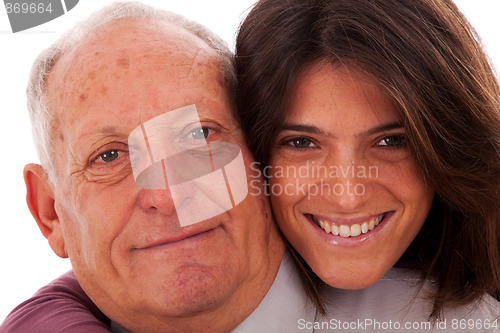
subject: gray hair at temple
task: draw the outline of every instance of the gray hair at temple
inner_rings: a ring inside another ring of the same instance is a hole
[[[55,175],[55,167],[53,161],[54,143],[53,134],[56,129],[56,121],[47,107],[45,100],[45,90],[46,82],[52,69],[61,57],[69,50],[76,45],[86,36],[105,24],[124,18],[141,18],[166,22],[179,26],[189,31],[204,41],[220,55],[223,73],[230,89],[234,91],[236,83],[236,77],[233,64],[233,54],[223,40],[204,26],[175,13],[153,7],[137,2],[117,2],[105,7],[94,13],[86,20],[77,24],[71,29],[60,37],[57,41],[39,55],[33,64],[27,88],[27,102],[31,120],[33,136],[41,164],[49,176],[50,181],[55,184],[57,181]]]

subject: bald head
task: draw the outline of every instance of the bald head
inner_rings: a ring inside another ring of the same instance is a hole
[[[200,38],[184,28],[168,22],[150,20],[145,24],[144,19],[134,18],[125,18],[102,25],[96,33],[87,36],[62,56],[53,68],[48,81],[48,86],[55,86],[59,89],[69,82],[78,81],[84,85],[79,89],[82,94],[78,97],[84,102],[87,98],[85,91],[93,87],[95,83],[96,74],[103,71],[116,72],[113,76],[117,77],[125,75],[135,70],[148,59],[155,57],[170,64],[161,70],[168,75],[173,73],[179,77],[193,75],[192,70],[204,63],[219,64],[222,73],[223,66],[218,53]],[[184,70],[184,74],[178,70]]]

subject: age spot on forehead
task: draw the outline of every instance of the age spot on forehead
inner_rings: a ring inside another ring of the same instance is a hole
[[[102,86],[100,90],[101,95],[104,96],[106,95],[108,91],[108,87],[104,86]]]
[[[120,67],[127,69],[129,68],[129,59],[127,58],[121,58],[116,61],[116,64]]]

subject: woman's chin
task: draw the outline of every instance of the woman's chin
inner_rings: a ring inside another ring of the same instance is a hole
[[[333,287],[338,289],[355,290],[363,289],[368,287],[376,283],[385,273],[385,271],[381,273],[375,272],[368,274],[364,274],[346,273],[341,276],[337,274],[334,276],[321,276],[319,273],[318,275],[325,283]]]

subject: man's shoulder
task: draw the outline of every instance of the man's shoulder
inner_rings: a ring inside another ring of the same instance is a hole
[[[79,284],[72,271],[69,271],[42,288],[30,298],[19,305],[10,313],[0,327],[0,332],[10,333],[25,332],[88,332],[90,328],[94,332],[109,332],[109,320],[88,297]]]

